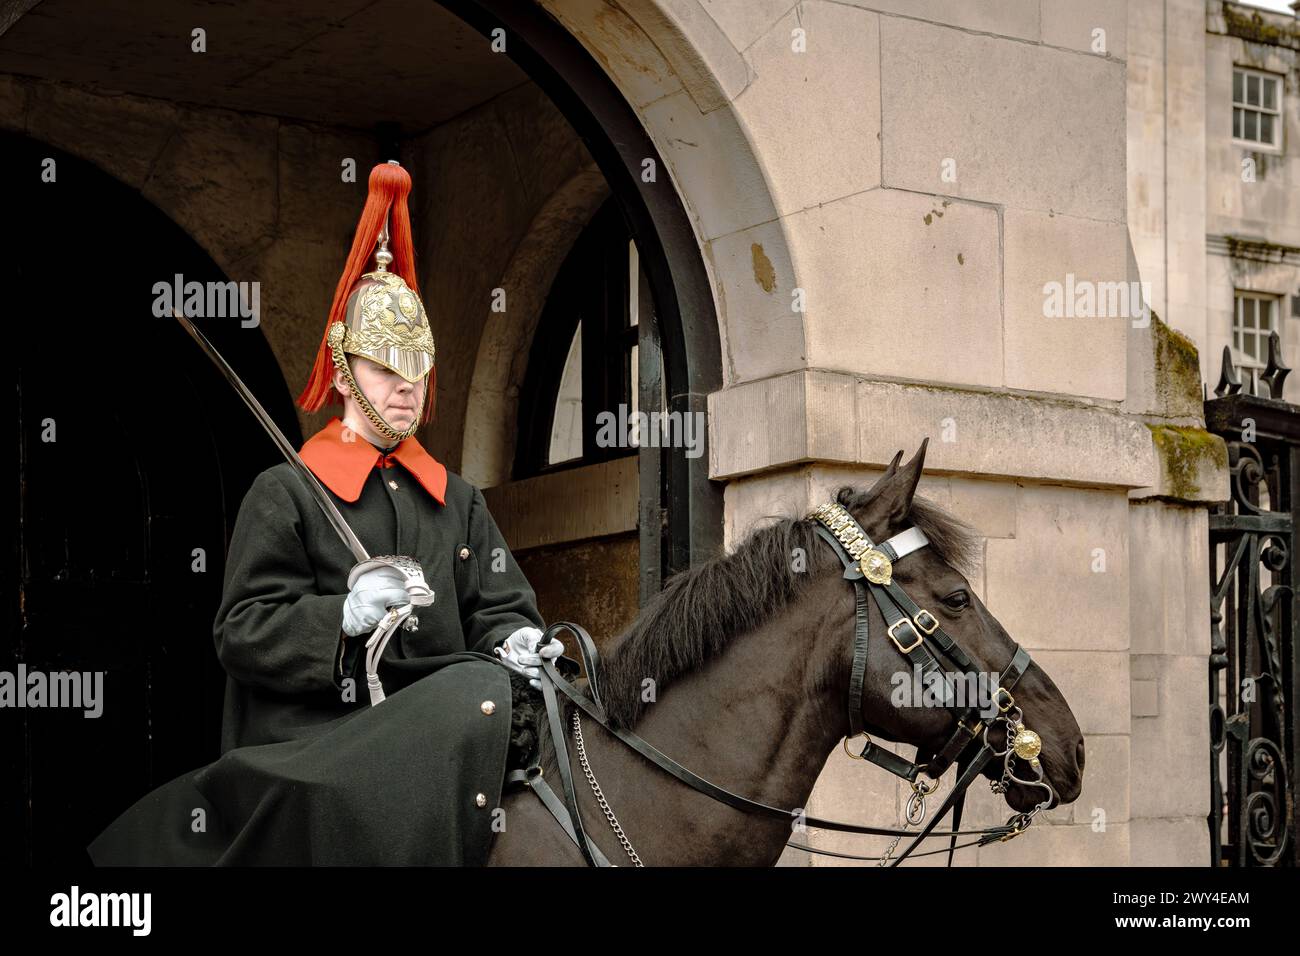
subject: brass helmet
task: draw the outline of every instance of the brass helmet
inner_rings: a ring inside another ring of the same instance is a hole
[[[386,224],[375,255],[376,268],[362,276],[347,300],[344,320],[331,323],[327,338],[334,366],[344,374],[351,394],[371,423],[383,437],[399,441],[415,433],[421,423],[419,414],[406,431],[397,431],[375,410],[356,382],[346,358],[347,354],[363,356],[395,372],[414,385],[424,378],[434,366],[435,346],[422,301],[399,275],[386,271],[393,258],[387,247],[388,234]]]
[[[429,415],[434,384],[430,377],[424,410],[406,430],[397,430],[378,413],[356,382],[346,357],[350,354],[367,358],[393,371],[414,385],[434,370],[435,349],[427,314],[414,286],[415,276],[406,199],[411,179],[395,161],[375,167],[370,176],[370,194],[357,231],[349,263],[340,284],[311,380],[299,400],[301,407],[314,411],[328,399],[333,370],[343,372],[350,394],[377,432],[386,439],[398,442],[412,435]],[[396,233],[392,241],[401,261],[391,272],[395,254],[389,250],[391,221]],[[371,263],[373,248],[374,267],[351,282],[347,281]]]

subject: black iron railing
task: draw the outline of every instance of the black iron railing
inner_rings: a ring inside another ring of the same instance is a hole
[[[1271,335],[1266,369],[1252,371],[1245,387],[1226,347],[1216,397],[1204,402],[1207,429],[1227,441],[1232,497],[1210,513],[1211,650],[1209,664],[1211,810],[1208,815],[1212,866],[1294,866],[1298,862],[1295,804],[1298,743],[1295,704],[1300,687],[1296,656],[1300,562],[1296,561],[1297,535],[1296,511],[1300,501],[1300,407],[1281,400],[1283,382],[1290,370],[1281,362],[1279,336]]]

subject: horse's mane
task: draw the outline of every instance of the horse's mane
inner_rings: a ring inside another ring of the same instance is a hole
[[[788,605],[817,574],[841,565],[832,550],[816,533],[813,519],[782,517],[750,534],[731,554],[719,554],[672,577],[661,591],[649,601],[633,625],[612,643],[601,665],[601,694],[611,723],[622,728],[632,728],[644,713],[642,681],[652,677],[658,694],[680,676],[695,670],[723,650],[734,637],[754,630]],[[965,574],[974,568],[982,548],[978,534],[929,501],[915,497],[909,519],[926,534],[938,556]],[[836,500],[860,518],[873,493],[844,486],[837,491]],[[801,570],[794,570],[797,547],[805,558]]]

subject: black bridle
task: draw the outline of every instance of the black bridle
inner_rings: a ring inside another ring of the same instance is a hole
[[[906,819],[924,816],[924,797],[936,789],[938,780],[955,761],[959,766],[958,779],[947,799],[927,825],[892,865],[902,862],[952,808],[954,814],[948,863],[952,864],[967,788],[992,758],[1004,756],[1003,778],[993,782],[994,792],[1004,793],[1013,781],[1046,788],[1047,798],[1031,810],[1013,816],[1007,824],[1022,833],[1038,812],[1048,806],[1056,795],[1037,760],[1041,744],[1036,734],[1026,729],[1011,691],[1032,662],[1029,653],[1017,644],[1009,663],[1000,674],[991,700],[998,712],[984,715],[977,705],[958,705],[949,673],[943,670],[931,646],[954,664],[960,676],[980,678],[972,659],[942,628],[932,613],[919,607],[893,579],[893,564],[930,543],[919,527],[910,528],[876,546],[849,511],[833,500],[812,511],[816,532],[831,545],[845,568],[843,577],[853,583],[856,599],[854,650],[849,693],[849,736],[844,743],[845,752],[855,758],[869,761],[908,781],[913,789]],[[868,592],[874,597],[884,619],[888,638],[928,685],[936,676],[944,691],[943,706],[955,715],[955,726],[945,744],[925,763],[909,761],[874,745],[863,727],[862,708],[868,644]],[[1007,724],[1005,748],[999,752],[988,740],[988,732],[998,721]],[[1028,760],[1036,778],[1025,781],[1014,774],[1012,756]],[[848,748],[849,741],[859,736],[866,738],[862,751],[856,755]],[[922,773],[935,782],[928,786],[918,780]]]
[[[553,659],[542,658],[542,690],[565,797],[562,802],[543,779],[540,763],[507,773],[506,784],[532,788],[592,866],[612,865],[587,834],[581,820],[557,689],[579,710],[654,764],[705,795],[741,811],[790,820],[821,829],[896,837],[887,852],[879,858],[835,853],[793,843],[788,846],[812,852],[897,866],[926,838],[951,808],[955,808],[952,830],[937,835],[950,837],[948,866],[952,864],[958,835],[979,836],[961,847],[1005,841],[1021,833],[1055,795],[1037,758],[1040,745],[1037,735],[1025,728],[1010,691],[1029,666],[1030,656],[1018,644],[1008,667],[1002,672],[993,699],[997,712],[986,716],[975,706],[957,707],[953,686],[926,644],[932,644],[965,674],[978,676],[970,657],[944,632],[932,614],[918,607],[892,579],[892,563],[929,543],[918,527],[909,529],[878,546],[873,544],[851,513],[833,501],[811,512],[817,533],[832,545],[845,567],[844,578],[853,582],[856,599],[855,628],[849,695],[850,737],[843,743],[848,756],[870,761],[910,782],[913,789],[906,815],[909,828],[925,816],[925,797],[937,788],[939,776],[956,760],[960,769],[956,784],[939,810],[921,831],[850,824],[820,819],[796,810],[777,808],[740,796],[699,777],[632,732],[609,725],[600,696],[597,648],[583,627],[569,622],[555,622],[546,629],[537,647],[549,642],[559,629],[574,633],[588,676],[588,695],[569,683]],[[947,742],[925,763],[909,761],[874,745],[862,726],[863,687],[868,657],[868,592],[877,598],[891,642],[926,676],[938,674],[944,688],[944,706],[954,712],[958,722]],[[959,829],[966,788],[994,757],[1004,757],[1004,776],[991,784],[994,792],[1003,793],[1014,782],[1046,788],[1049,797],[1029,811],[1014,814],[1005,825],[965,831]],[[640,863],[600,792],[581,749],[580,719],[574,712],[574,731],[587,777],[609,821],[634,862]],[[1007,725],[1005,748],[998,751],[988,740],[988,730],[1000,721]],[[1028,781],[1014,775],[1012,756],[1028,760],[1037,777]],[[894,848],[905,835],[914,839],[899,857],[890,858]],[[860,736],[867,738],[860,754],[848,749],[849,740]],[[577,662],[560,658],[567,670],[577,672]],[[930,786],[917,779],[923,774],[934,779]]]

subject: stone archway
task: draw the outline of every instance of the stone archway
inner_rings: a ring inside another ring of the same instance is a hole
[[[546,201],[515,250],[498,284],[505,291],[511,304],[510,312],[491,312],[485,325],[474,364],[466,410],[461,466],[461,475],[480,487],[492,487],[508,481],[515,443],[519,393],[523,382],[529,352],[550,284],[573,241],[610,191],[598,169],[591,167],[576,174]]]
[[[772,355],[773,371],[805,353],[803,324],[782,295],[772,295],[777,274],[783,287],[794,271],[783,225],[760,162],[731,101],[750,82],[750,70],[730,38],[697,5],[694,16],[671,13],[654,0],[627,3],[545,4],[545,9],[493,0],[444,0],[447,7],[488,36],[504,27],[508,55],[534,79],[583,139],[627,217],[652,286],[663,332],[669,411],[698,414],[707,422],[707,397],[737,378],[762,374],[760,355]],[[665,574],[722,549],[722,487],[709,479],[709,454],[696,460],[667,455]],[[504,373],[480,379],[486,394],[502,391]],[[483,474],[497,474],[500,465],[485,459]],[[483,346],[496,351],[503,342],[489,335]],[[760,224],[762,241],[755,243],[747,229]]]

